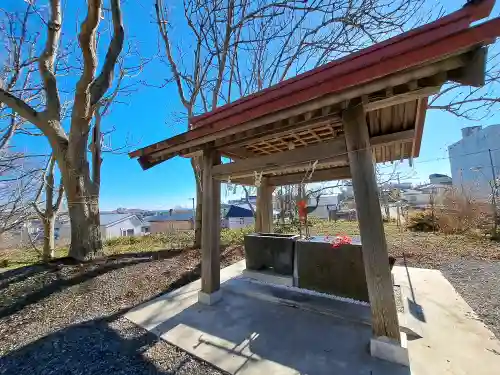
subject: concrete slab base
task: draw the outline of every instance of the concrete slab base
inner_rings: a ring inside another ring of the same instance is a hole
[[[443,374],[450,375],[495,375],[499,373],[500,365],[500,342],[479,319],[472,309],[456,291],[439,270],[409,268],[394,266],[393,271],[396,283],[400,285],[404,308],[410,325],[421,334],[421,339],[408,340],[408,349],[412,375],[419,375]]]
[[[370,352],[373,357],[379,358],[384,360],[402,365],[408,367],[410,366],[408,351],[407,346],[407,339],[406,334],[402,332],[401,335],[401,343],[398,343],[396,340],[392,340],[386,337],[371,338],[370,343]]]
[[[214,305],[204,305],[197,302],[197,293],[182,292],[169,302],[159,301],[149,305],[147,315],[138,310],[126,315],[128,319],[148,329],[162,339],[230,374],[236,375],[255,375],[259,374],[288,375],[306,374],[310,375],[337,374],[409,375],[408,370],[401,366],[371,357],[366,348],[371,335],[371,329],[368,325],[355,324],[329,316],[252,298],[231,292],[229,288],[223,289],[224,298]]]
[[[245,269],[242,273],[242,276],[248,278],[260,281],[266,283],[279,285],[290,286],[294,286],[293,276],[286,276],[267,271],[257,271]]]
[[[332,302],[303,295],[287,288],[254,283],[241,276],[245,266],[243,261],[221,270],[221,290],[224,296],[216,305],[205,305],[198,302],[199,280],[134,308],[126,314],[126,318],[185,351],[233,375],[255,375],[259,374],[290,375],[306,374],[311,375],[339,374],[352,375],[410,375],[430,375],[496,375],[500,366],[500,343],[484,325],[439,271],[394,267],[395,282],[406,289],[402,294],[407,301],[405,306],[421,326],[422,338],[408,341],[410,368],[371,356],[369,352],[376,353],[383,343],[372,341],[371,328],[366,321],[361,324],[337,317],[337,301]],[[358,312],[349,312],[363,318],[366,306],[357,306]]]
[[[306,290],[294,287],[267,284],[256,281],[248,282],[247,279],[240,278],[236,278],[227,281],[224,285],[223,289],[233,293],[264,301],[271,302],[318,313],[328,315],[355,323],[367,325],[371,327],[371,311],[369,305],[365,303],[344,298]]]
[[[202,291],[198,291],[198,302],[207,305],[212,305],[218,302],[222,299],[222,294],[221,289],[217,291],[209,294]]]

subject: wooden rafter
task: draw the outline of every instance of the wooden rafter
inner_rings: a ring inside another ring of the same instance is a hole
[[[335,163],[342,166],[346,160],[345,156],[346,154],[345,141],[344,137],[339,137],[328,141],[320,142],[310,146],[252,158],[215,166],[212,171],[214,178],[220,179],[237,178],[252,176],[254,172],[273,173],[292,168],[296,168],[317,160],[321,165]],[[371,145],[374,147],[390,145],[400,142],[411,141],[415,134],[413,130],[405,131],[371,138]],[[384,151],[386,147],[381,147]]]

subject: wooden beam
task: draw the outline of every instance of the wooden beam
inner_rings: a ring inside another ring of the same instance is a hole
[[[245,146],[254,143],[273,138],[279,138],[287,135],[291,133],[309,129],[309,128],[319,126],[338,123],[342,123],[338,113],[336,113],[300,122],[290,122],[286,125],[268,128],[267,126],[262,127],[258,134],[255,134],[251,137],[244,137],[243,139],[230,142],[225,142],[223,138],[219,143],[221,144],[229,144],[228,150],[232,150],[235,147]]]
[[[462,84],[475,87],[481,87],[485,85],[485,79],[488,47],[484,46],[474,50],[469,53],[470,57],[470,62],[463,67],[458,69],[454,71],[449,72],[449,79]]]
[[[285,172],[288,170],[295,173],[298,168],[306,168],[308,163],[318,160],[318,168],[329,166],[343,166],[347,164],[345,141],[345,137],[340,137],[335,139],[308,146],[282,152],[237,161],[233,163],[223,164],[214,167],[213,176],[217,179],[227,179],[230,177],[235,180],[251,176],[256,172],[271,173]],[[385,144],[390,144],[407,140],[411,141],[415,134],[413,129],[375,137],[371,139],[373,147]]]
[[[350,179],[351,177],[349,167],[338,167],[336,168],[317,170],[315,171],[310,179],[303,182],[307,183],[329,181],[337,180]],[[303,181],[305,172],[295,173],[284,175],[276,176],[272,176],[268,177],[268,183],[274,186],[297,184]]]
[[[402,94],[396,95],[383,99],[371,102],[364,104],[364,108],[366,112],[373,111],[389,107],[408,102],[409,101],[418,100],[419,98],[426,97],[436,94],[440,90],[441,86],[431,86],[407,92]]]
[[[262,177],[261,184],[257,190],[257,208],[256,215],[258,219],[258,226],[256,221],[256,232],[272,233],[272,197],[273,187],[269,185],[269,181],[266,177]]]
[[[404,141],[412,141],[415,135],[415,130],[411,129],[399,132],[387,134],[370,138],[371,147],[372,146],[389,145],[394,143],[398,143]]]
[[[346,148],[344,138],[339,138],[309,146],[254,158],[241,160],[233,163],[222,164],[213,167],[212,173],[215,178],[227,178],[231,176],[237,177],[238,176],[252,175],[254,171],[261,172],[267,172],[310,162],[319,161],[332,158],[346,153]]]
[[[322,162],[318,162],[315,172],[309,182],[317,182],[342,179],[350,178],[350,174],[345,172],[346,165],[348,165],[347,154],[341,164],[336,159],[334,163],[330,160],[324,163]],[[306,171],[310,169],[311,163],[302,165],[300,168],[298,166],[287,168],[277,170],[266,175],[270,185],[274,186],[287,185],[301,182],[305,175]],[[252,175],[244,176],[235,178],[231,178],[231,183],[249,186],[255,186],[255,180],[252,173]],[[330,172],[334,170],[339,172]]]
[[[368,129],[366,118],[362,106],[354,106],[344,111],[343,116],[344,130],[352,178],[353,188],[361,237],[363,257],[372,316],[372,329],[375,337],[387,337],[399,343],[400,337],[398,320],[390,271],[389,267],[387,246],[385,236],[371,151]]]
[[[417,104],[417,110],[415,118],[415,135],[413,138],[411,155],[409,156],[412,158],[418,157],[419,155],[423,133],[424,126],[428,100],[428,98],[420,98]]]
[[[214,180],[211,173],[213,166],[220,163],[220,154],[213,149],[206,149],[203,153],[202,161],[203,169],[202,179],[203,184],[202,199],[202,247],[201,284],[201,291],[207,294],[211,294],[219,290],[220,286],[220,188],[220,181]]]
[[[292,166],[266,167],[258,172],[262,172],[264,176],[269,177],[274,174],[280,174],[280,175],[296,173],[305,173],[306,170],[310,170],[313,162],[305,162],[307,163],[296,164]],[[214,178],[219,179],[223,182],[229,179],[237,184],[237,181],[244,181],[243,185],[254,185],[254,171],[247,171],[249,172],[235,173],[237,174],[215,176]],[[341,155],[328,159],[318,161],[316,168],[321,169],[346,166],[348,162],[347,154]],[[251,181],[251,183],[245,183],[245,181]]]
[[[255,232],[258,233],[263,232],[262,217],[261,212],[262,214],[262,210],[264,191],[264,186],[261,184],[256,190],[257,195],[256,199],[255,224]]]

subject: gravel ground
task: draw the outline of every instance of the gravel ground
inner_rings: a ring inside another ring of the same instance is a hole
[[[122,315],[130,308],[174,288],[182,286],[199,277],[200,272],[198,251],[187,250],[182,252],[170,251],[147,254],[131,254],[118,256],[90,264],[76,265],[53,264],[49,266],[36,266],[5,272],[0,275],[0,374],[69,374],[101,375],[113,374],[223,374],[217,370],[160,340],[155,336],[127,321]],[[222,253],[222,264],[226,266],[242,258],[241,248],[229,248]]]
[[[440,269],[447,279],[493,333],[500,339],[500,261],[494,261],[472,260],[461,259],[441,266]]]
[[[125,254],[83,265],[72,265],[61,262],[45,266],[34,266],[0,273],[0,374],[69,374],[101,375],[106,374],[223,374],[217,370],[162,341],[155,336],[127,321],[122,315],[131,308],[171,289],[180,287],[199,277],[200,272],[198,252],[194,250],[176,251],[171,250],[149,253]],[[453,260],[442,258],[431,264],[428,257],[420,265],[416,257],[410,257],[408,266],[438,268],[493,332],[500,338],[500,261],[457,258]],[[241,248],[234,247],[224,250],[221,263],[226,266],[243,257]],[[395,292],[397,298],[399,291],[396,287]]]

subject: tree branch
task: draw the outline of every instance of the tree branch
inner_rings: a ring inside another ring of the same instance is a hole
[[[168,33],[167,26],[167,21],[165,21],[165,17],[163,15],[163,4],[162,0],[156,0],[155,4],[155,8],[158,26],[160,34],[164,42],[165,47],[168,61],[177,86],[179,97],[183,105],[187,110],[191,103],[186,99],[182,85],[180,74],[174,59],[172,55]]]
[[[99,76],[95,79],[90,88],[91,94],[91,105],[95,105],[103,96],[110,86],[113,78],[114,68],[123,47],[124,37],[124,31],[121,11],[120,0],[111,0],[111,9],[113,25],[113,37],[111,41],[107,52],[102,70]]]
[[[60,120],[60,113],[61,107],[57,84],[54,72],[54,64],[57,53],[61,32],[61,23],[62,21],[60,0],[51,0],[51,13],[50,20],[47,25],[48,29],[47,38],[45,48],[39,59],[39,69],[44,86],[47,106],[46,111],[54,119]]]
[[[98,193],[100,186],[100,177],[102,159],[101,158],[101,121],[102,119],[100,110],[100,106],[98,103],[95,112],[95,123],[93,131],[92,144],[92,171],[93,175],[92,179],[95,188]]]
[[[56,201],[53,207],[53,210],[56,214],[59,210],[64,196],[64,187],[63,182],[61,177],[59,184],[58,195],[58,196]]]
[[[43,131],[43,126],[40,120],[40,114],[32,107],[23,100],[13,95],[1,88],[0,89],[0,101],[6,105],[10,108],[16,113],[28,121],[37,126]]]
[[[90,121],[91,115],[91,111],[89,91],[89,87],[93,81],[97,65],[96,48],[96,32],[101,16],[101,0],[88,0],[87,11],[87,16],[81,27],[80,33],[78,37],[80,47],[82,51],[83,59],[83,72],[76,86],[75,99],[73,109],[72,118],[78,122],[82,120]],[[72,126],[72,132],[80,133],[82,129],[75,129],[75,126]]]

